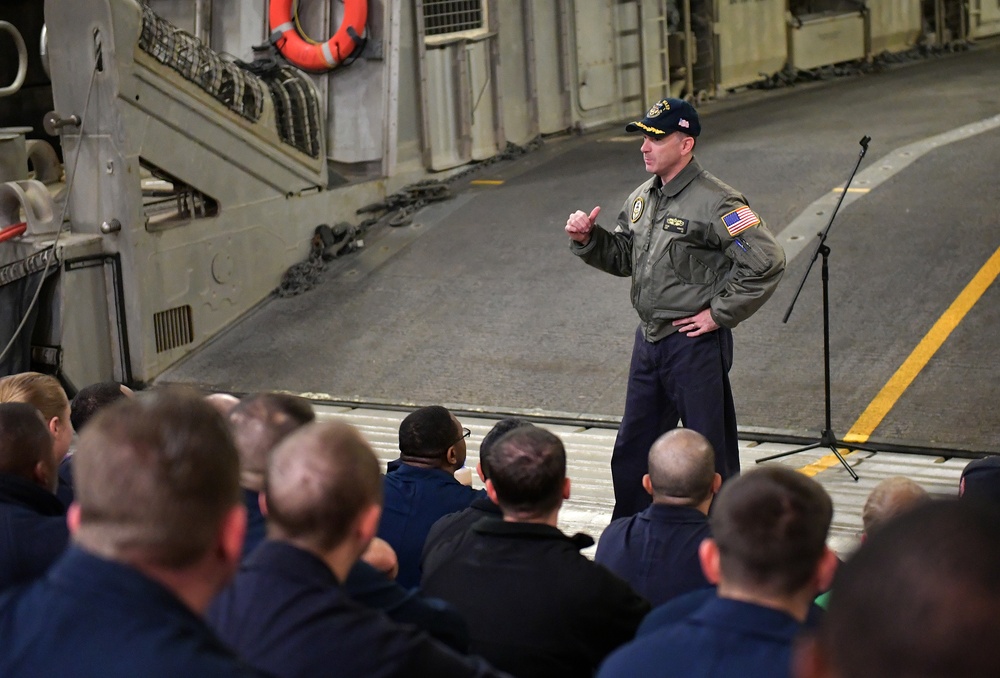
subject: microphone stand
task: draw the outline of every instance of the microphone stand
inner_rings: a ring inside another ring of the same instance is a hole
[[[824,351],[825,421],[825,426],[816,442],[802,447],[758,459],[757,463],[763,462],[822,447],[829,448],[855,481],[860,478],[840,453],[839,447],[854,450],[878,451],[858,444],[847,443],[838,439],[832,429],[831,414],[830,338],[829,299],[828,291],[829,271],[828,259],[831,251],[826,240],[836,215],[846,195],[857,170],[868,149],[871,138],[866,135],[859,142],[862,149],[855,165],[825,228],[818,234],[819,240],[811,258],[810,263],[801,279],[797,290],[783,318],[783,323],[787,323],[798,298],[817,258],[822,255],[823,345]]]

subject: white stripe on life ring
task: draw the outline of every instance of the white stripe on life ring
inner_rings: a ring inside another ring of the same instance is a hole
[[[325,60],[328,66],[332,66],[336,65],[330,46],[329,42],[322,43],[322,53]]]
[[[295,30],[294,22],[288,21],[276,27],[272,32],[276,32],[282,34],[289,31]]]

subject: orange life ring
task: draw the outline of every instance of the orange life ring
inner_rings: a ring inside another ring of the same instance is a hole
[[[293,0],[271,0],[269,8],[269,24],[271,32],[271,40],[288,61],[305,70],[315,72],[328,71],[339,65],[358,48],[362,41],[361,37],[367,21],[367,0],[345,0],[343,21],[334,36],[324,43],[317,44],[308,42],[297,30],[293,17]]]

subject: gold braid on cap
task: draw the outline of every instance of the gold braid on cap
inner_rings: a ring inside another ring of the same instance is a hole
[[[644,124],[640,121],[637,121],[632,124],[646,131],[655,134],[659,134],[666,135],[669,133],[662,130]]]

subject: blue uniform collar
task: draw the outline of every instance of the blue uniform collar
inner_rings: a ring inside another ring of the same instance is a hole
[[[284,578],[325,588],[339,587],[340,583],[328,565],[316,555],[289,543],[278,540],[266,539],[246,558],[240,568],[241,572],[250,571],[279,572]]]
[[[10,474],[0,474],[0,503],[17,504],[45,516],[58,516],[65,514],[65,508],[55,495],[47,490],[24,478]]]
[[[425,468],[412,465],[396,460],[389,463],[387,473],[399,478],[428,479],[447,480],[461,485],[455,477],[451,473],[439,468]]]
[[[697,625],[703,624],[717,628],[725,628],[732,629],[742,634],[759,636],[790,643],[803,627],[801,623],[786,612],[750,603],[715,596],[691,614],[686,620]]]
[[[200,627],[203,623],[201,617],[189,608],[170,590],[128,565],[99,557],[77,546],[71,546],[46,574],[45,580],[56,588],[74,591],[99,598],[115,598],[127,601],[128,606],[151,607],[165,610],[175,616],[195,621]]]
[[[638,515],[644,516],[653,521],[658,522],[681,523],[707,523],[708,517],[696,508],[691,506],[679,506],[664,504],[659,504],[653,503]]]

